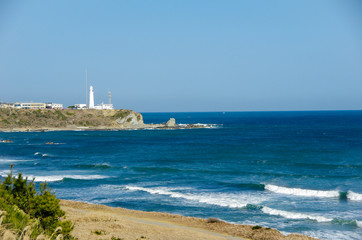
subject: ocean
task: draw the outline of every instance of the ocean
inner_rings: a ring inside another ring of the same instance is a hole
[[[204,218],[215,217],[228,222],[276,228],[285,234],[294,232],[324,239],[362,239],[362,111],[304,111],[298,112],[223,112],[201,113],[143,113],[145,123],[163,123],[173,116],[180,124],[197,123],[208,124],[209,128],[198,129],[102,131],[0,132],[0,139],[11,139],[14,143],[0,143],[0,174],[5,177],[9,172],[10,164],[14,163],[14,172],[21,172],[38,183],[46,180],[59,198],[146,211],[156,211]],[[55,142],[51,146],[45,142]]]

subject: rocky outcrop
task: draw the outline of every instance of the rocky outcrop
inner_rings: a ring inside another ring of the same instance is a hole
[[[175,118],[170,118],[168,122],[166,124],[167,127],[175,127],[176,125],[176,123]]]
[[[142,127],[144,124],[142,115],[133,111],[129,111],[123,116],[119,117],[116,121],[119,125],[121,125],[125,127]]]

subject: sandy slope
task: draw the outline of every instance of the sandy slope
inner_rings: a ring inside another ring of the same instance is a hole
[[[114,237],[126,240],[147,239],[159,240],[200,239],[216,240],[227,239],[312,239],[314,238],[294,234],[286,236],[274,229],[252,229],[252,226],[242,225],[236,225],[223,222],[217,222],[211,223],[207,220],[164,213],[146,212],[104,206],[64,200],[61,200],[62,209],[66,211],[66,217],[75,223],[75,228],[72,234],[82,240],[110,239]],[[96,231],[101,234],[95,233]]]

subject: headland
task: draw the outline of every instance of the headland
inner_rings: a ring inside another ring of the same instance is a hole
[[[129,110],[124,109],[118,110],[113,109],[105,110],[85,109],[81,110],[69,109],[20,109],[0,108],[0,131],[13,132],[40,131],[70,131],[93,130],[118,130],[141,129],[181,129],[202,128],[207,125],[193,124],[184,124],[180,125],[176,123],[175,119],[171,118],[168,122],[156,124],[144,124],[142,114]]]

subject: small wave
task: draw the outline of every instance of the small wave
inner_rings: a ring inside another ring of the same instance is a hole
[[[330,218],[322,216],[293,212],[275,209],[263,206],[261,209],[261,211],[267,214],[272,215],[279,216],[290,219],[306,219],[313,220],[319,222],[329,222],[335,224],[344,225],[348,225],[356,227],[362,228],[362,222],[357,220],[340,219],[336,218]]]
[[[360,221],[355,220],[339,219],[336,218],[332,220],[332,223],[342,225],[348,225],[356,227],[362,228],[362,222]]]
[[[352,191],[348,191],[347,193],[347,197],[349,200],[358,201],[362,201],[362,194],[353,192]]]
[[[38,158],[40,157],[41,158],[50,158],[55,157],[53,155],[46,153],[45,153],[38,152],[34,153],[34,156]]]
[[[151,194],[166,195],[173,198],[180,198],[192,201],[225,207],[234,208],[243,208],[247,206],[249,200],[250,202],[251,196],[249,195],[232,194],[220,193],[200,193],[196,194],[190,193],[183,193],[172,191],[171,189],[162,187],[151,188],[147,188],[134,186],[125,186],[124,188],[131,191],[143,191],[147,192]],[[260,198],[256,198],[251,201],[254,201],[257,205],[261,200]]]
[[[340,196],[340,192],[334,190],[330,191],[320,190],[313,190],[297,188],[292,188],[282,187],[274,185],[266,184],[265,189],[276,193],[292,195],[301,196],[316,197],[320,197],[339,198]]]
[[[108,176],[96,175],[63,175],[45,176],[35,176],[29,175],[27,176],[29,180],[35,179],[35,182],[51,182],[62,181],[66,179],[89,180],[93,180],[102,179],[108,178]]]
[[[90,164],[78,165],[74,165],[74,167],[82,168],[86,168],[88,169],[92,168],[101,169],[105,169],[114,168],[113,166],[108,163],[101,163],[97,164]]]
[[[328,218],[321,216],[312,215],[301,213],[291,212],[280,210],[275,209],[267,207],[263,207],[261,210],[265,213],[271,215],[281,216],[285,218],[292,219],[307,219],[314,220],[318,222],[330,222],[334,220],[332,218]]]

